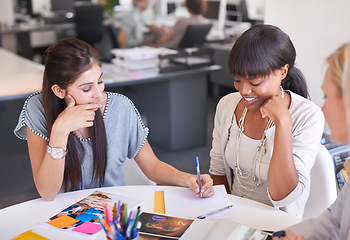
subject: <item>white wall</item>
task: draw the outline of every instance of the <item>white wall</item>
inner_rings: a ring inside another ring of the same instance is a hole
[[[12,26],[14,23],[14,8],[13,1],[11,0],[2,0],[0,6],[0,19],[1,27],[8,26]]]
[[[339,47],[343,43],[350,41],[350,32],[349,28],[350,18],[350,1],[346,0],[266,0],[265,13],[265,23],[276,25],[289,35],[297,51],[297,65],[306,77],[312,101],[321,106],[323,103],[323,95],[321,87],[323,81],[325,66],[325,61],[326,57]]]
[[[14,10],[14,5],[12,0],[2,0],[0,4],[0,25],[2,28],[7,27],[13,26],[14,24],[14,13],[13,8]],[[16,52],[15,35],[13,34],[5,34],[1,36],[0,35],[1,39],[2,47],[12,52]]]

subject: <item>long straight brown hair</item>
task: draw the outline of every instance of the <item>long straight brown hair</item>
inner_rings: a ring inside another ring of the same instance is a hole
[[[42,91],[48,134],[50,136],[52,127],[59,114],[66,108],[65,102],[56,96],[51,89],[53,85],[57,84],[60,88],[65,89],[71,84],[73,84],[80,74],[92,68],[93,62],[101,65],[99,53],[90,45],[80,40],[73,38],[66,38],[58,41],[47,49],[45,53],[45,67]],[[107,141],[105,127],[101,112],[98,108],[95,113],[94,125],[90,128],[93,153],[93,177],[90,182],[97,181],[100,187],[103,185],[107,163]],[[68,153],[65,160],[64,181],[63,179],[64,191],[70,191],[82,188],[82,165],[84,154],[84,150],[79,139],[70,132],[67,145]]]

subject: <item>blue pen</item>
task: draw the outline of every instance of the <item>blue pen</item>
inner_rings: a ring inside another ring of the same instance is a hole
[[[125,228],[125,234],[126,236],[127,229],[128,229],[132,219],[133,212],[131,211],[130,211],[127,222]]]
[[[136,238],[138,236],[140,228],[141,228],[142,224],[141,222],[137,222],[136,226],[137,227],[133,228],[132,233],[132,238]]]
[[[125,236],[126,234],[126,237],[130,238],[131,236],[133,227],[134,219],[131,219],[129,225],[127,227],[126,232]]]
[[[132,233],[132,237],[131,235],[132,239],[133,239],[137,237],[137,229],[135,228],[133,228]]]
[[[211,215],[213,215],[223,211],[229,209],[233,207],[233,205],[229,205],[224,207],[213,211],[205,214],[203,215],[198,216],[197,218],[200,219],[204,219]]]
[[[116,231],[116,236],[118,240],[125,240],[125,238],[121,233],[117,232]]]
[[[199,163],[199,159],[196,155],[195,158],[195,162],[198,178],[198,182],[199,186],[200,196],[202,199],[202,195],[201,188],[202,188],[201,184],[200,173]]]

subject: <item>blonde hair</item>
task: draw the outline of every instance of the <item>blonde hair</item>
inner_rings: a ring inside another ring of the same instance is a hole
[[[350,42],[343,45],[327,58],[327,62],[329,65],[329,69],[332,75],[332,81],[339,87],[342,97],[344,104],[348,130],[350,131]]]

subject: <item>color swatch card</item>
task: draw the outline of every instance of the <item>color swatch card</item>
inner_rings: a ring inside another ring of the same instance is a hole
[[[64,230],[87,235],[92,235],[102,230],[102,227],[97,218],[101,218],[104,216],[105,206],[108,205],[112,205],[116,202],[120,201],[124,203],[127,203],[130,208],[136,207],[136,206],[141,204],[142,200],[117,195],[98,191],[94,192],[85,198],[61,211],[54,216],[50,218],[50,220],[45,223],[49,226]]]

